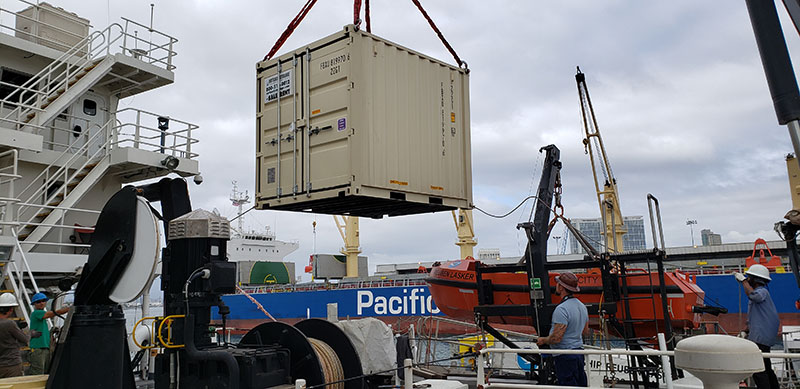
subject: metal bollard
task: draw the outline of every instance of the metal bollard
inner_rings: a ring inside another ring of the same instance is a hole
[[[299,379],[295,381],[295,389],[305,389],[306,387],[306,380],[304,379]]]
[[[412,359],[404,359],[404,389],[413,389],[413,380]]]

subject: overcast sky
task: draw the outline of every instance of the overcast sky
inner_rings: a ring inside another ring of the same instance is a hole
[[[687,219],[697,220],[693,237],[699,245],[699,230],[707,228],[722,235],[723,242],[750,242],[759,237],[776,239],[772,227],[791,207],[784,155],[792,151],[787,131],[776,120],[744,2],[666,1],[426,1],[421,2],[470,69],[473,186],[475,206],[499,215],[506,212],[535,191],[541,166],[540,146],[554,143],[561,149],[564,215],[573,218],[600,217],[588,158],[584,155],[579,103],[574,77],[576,65],[585,71],[597,118],[619,186],[623,215],[647,215],[646,193],[660,198],[667,245],[684,246],[692,243]],[[200,167],[206,182],[190,188],[194,206],[235,216],[229,200],[232,179],[253,195],[255,170],[255,66],[306,1],[205,1],[160,1],[155,5],[154,28],[178,38],[175,84],[123,100],[121,107],[136,107],[198,124]],[[361,221],[361,248],[372,264],[454,259],[459,253],[451,214],[443,213]],[[336,253],[342,245],[331,216],[254,210],[247,215],[245,225],[253,230],[271,226],[281,240],[299,239],[301,248],[286,259],[297,262],[299,272],[311,253]],[[453,60],[410,1],[372,0],[372,33],[453,64]],[[336,32],[352,21],[352,1],[320,0],[278,54]],[[479,248],[499,248],[503,256],[520,256],[525,239],[513,227],[528,218],[530,207],[498,221],[475,212],[475,227]],[[150,18],[150,0],[58,1],[54,3],[91,20],[96,29],[123,16],[147,24]],[[790,50],[798,54],[798,33],[785,27]],[[563,235],[563,226],[558,225],[552,235]],[[784,27],[790,25],[781,4]],[[316,219],[316,236],[311,228]]]

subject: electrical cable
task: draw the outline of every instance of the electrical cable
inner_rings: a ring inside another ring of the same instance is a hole
[[[504,218],[512,214],[513,213],[523,205],[530,199],[535,199],[538,197],[536,196],[529,196],[524,199],[515,207],[512,210],[505,214],[500,216],[498,215],[494,215],[487,212],[476,206],[474,209],[490,217],[497,218],[499,219]]]

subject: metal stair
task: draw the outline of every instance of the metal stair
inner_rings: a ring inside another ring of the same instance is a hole
[[[114,121],[110,120],[101,131],[96,133],[74,153],[69,153],[66,149],[61,156],[43,170],[19,195],[25,199],[19,206],[18,214],[27,216],[27,220],[19,225],[19,240],[35,243],[41,241],[54,227],[64,224],[59,222],[65,211],[74,207],[106,173],[110,166],[110,159],[107,153],[110,141],[109,139],[91,155],[87,155],[89,147],[102,136],[106,136],[109,127]],[[36,245],[25,245],[24,252],[29,252]],[[33,187],[34,183],[43,181],[38,187]]]

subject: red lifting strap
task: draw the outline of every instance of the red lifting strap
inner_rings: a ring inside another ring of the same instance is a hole
[[[361,21],[359,17],[360,16],[361,0],[354,0],[354,10],[353,23],[357,30],[358,29],[361,23]]]
[[[423,8],[418,0],[411,0],[417,7],[423,15],[442,42],[452,55],[460,67],[465,64],[459,57],[444,37],[443,35],[429,16]]]
[[[368,33],[371,33],[370,15],[370,11],[369,0],[365,0],[365,13],[366,29]]]
[[[286,29],[276,42],[268,53],[263,60],[267,60],[271,58],[280,48],[307,14],[316,2],[318,0],[308,0],[298,14],[289,24]]]

